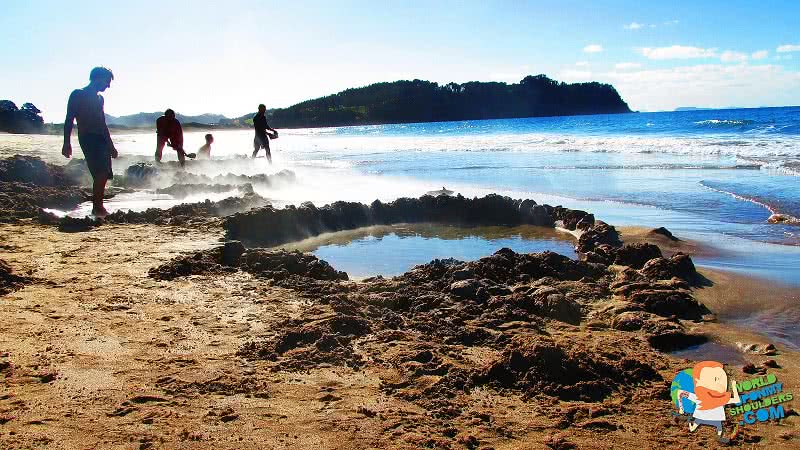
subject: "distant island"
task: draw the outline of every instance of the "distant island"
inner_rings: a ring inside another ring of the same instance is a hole
[[[569,84],[553,80],[544,75],[527,76],[517,84],[509,84],[498,82],[470,82],[462,84],[452,83],[442,85],[432,82],[420,80],[379,83],[300,103],[293,106],[272,111],[272,126],[287,128],[396,123],[449,121],[616,113],[627,113],[632,112],[613,86],[595,82]]]
[[[271,125],[277,128],[296,128],[426,122],[601,114],[631,113],[630,109],[612,85],[593,82],[570,84],[553,80],[544,75],[528,76],[514,84],[499,82],[476,82],[440,84],[422,80],[384,82],[347,90],[328,96],[305,101],[289,107],[267,110]],[[254,112],[233,119],[217,114],[204,114],[196,116],[176,115],[185,128],[250,128]],[[162,111],[116,117],[105,115],[110,128],[125,129],[152,128]],[[59,125],[38,125],[40,132],[59,132]],[[169,105],[178,110],[180,105]],[[29,116],[34,107],[25,113]]]

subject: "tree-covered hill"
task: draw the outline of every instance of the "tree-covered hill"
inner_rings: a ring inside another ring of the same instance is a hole
[[[45,131],[44,122],[39,109],[31,103],[24,103],[19,109],[15,103],[9,100],[0,100],[0,131],[14,133],[41,133]]]
[[[275,127],[308,127],[368,124],[422,122],[488,119],[590,114],[623,113],[631,112],[613,86],[596,82],[569,84],[555,81],[543,75],[526,77],[515,85],[498,82],[470,82],[462,84],[450,83],[444,85],[422,80],[386,82],[359,88],[348,89],[337,94],[302,102],[293,106],[272,111],[270,124]],[[238,120],[247,119],[247,114]]]

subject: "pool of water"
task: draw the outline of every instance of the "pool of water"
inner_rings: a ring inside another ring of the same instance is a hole
[[[671,353],[675,357],[687,359],[694,362],[705,361],[717,361],[724,364],[735,365],[742,365],[747,362],[742,353],[734,347],[711,341]]]
[[[492,254],[504,246],[520,253],[535,253],[549,250],[576,259],[574,238],[571,234],[548,228],[532,226],[506,227],[499,226],[466,228],[433,224],[399,224],[388,226],[378,226],[321,235],[310,239],[282,246],[288,249],[311,252],[337,269],[347,272],[350,277],[355,279],[378,275],[395,276],[404,273],[417,265],[427,263],[436,258],[453,258],[464,261],[475,260]]]

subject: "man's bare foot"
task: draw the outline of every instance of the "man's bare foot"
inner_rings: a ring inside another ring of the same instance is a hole
[[[102,218],[107,216],[108,215],[108,211],[103,207],[98,207],[100,208],[93,208],[92,213],[92,215],[98,218]]]

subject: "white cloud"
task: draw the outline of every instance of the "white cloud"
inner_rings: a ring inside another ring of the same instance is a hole
[[[782,45],[778,47],[777,47],[776,51],[779,53],[794,52],[800,51],[800,45],[799,45],[785,44],[787,45]]]
[[[744,62],[748,60],[748,55],[744,53],[740,52],[732,51],[724,51],[720,57],[721,61],[726,62]]]
[[[622,63],[618,63],[615,65],[615,69],[620,70],[626,70],[637,69],[641,67],[641,64],[637,63],[628,62],[624,62]]]
[[[646,57],[653,60],[680,59],[701,58],[716,57],[716,48],[706,49],[697,47],[674,45],[669,47],[665,47],[653,48],[647,47],[639,49],[639,52]]]
[[[673,25],[677,25],[679,22],[679,20],[669,20],[671,21],[667,21],[663,22],[663,25],[668,26]]]
[[[587,67],[591,64],[587,61],[580,61],[575,63],[575,66],[582,67]]]
[[[640,29],[645,26],[644,25],[636,22],[630,22],[632,23],[623,26],[624,29],[631,30],[635,30]]]
[[[559,73],[559,80],[567,82],[576,82],[591,81],[592,75],[592,71],[583,71],[579,70],[567,69]]]
[[[800,104],[800,72],[784,70],[782,66],[769,64],[759,65],[747,65],[702,64],[698,65],[649,70],[631,71],[618,71],[594,74],[596,80],[613,84],[632,109],[649,110],[670,110],[679,106],[698,105],[711,107],[777,105]]]
[[[763,59],[768,57],[769,52],[766,50],[762,50],[754,52],[753,52],[750,57],[754,60],[758,60]]]
[[[603,51],[603,47],[601,45],[597,44],[591,44],[584,47],[583,50],[586,53],[598,53]]]

